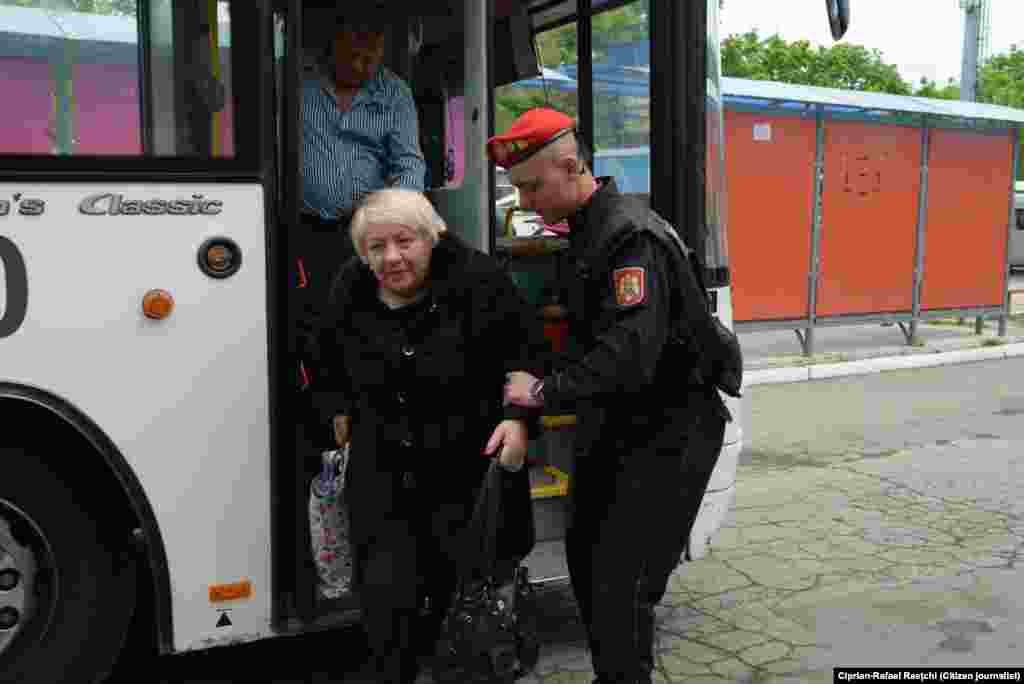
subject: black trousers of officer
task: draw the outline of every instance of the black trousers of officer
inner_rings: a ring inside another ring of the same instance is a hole
[[[587,634],[597,681],[603,684],[649,683],[654,666],[654,607],[665,595],[671,574],[679,562],[723,442],[725,421],[705,404],[710,404],[704,396],[692,404],[697,407],[645,418],[634,424],[627,420],[616,431],[622,438],[606,440],[577,452],[572,491],[573,517],[565,540],[572,586]]]

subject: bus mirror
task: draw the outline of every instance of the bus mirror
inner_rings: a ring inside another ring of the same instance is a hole
[[[845,34],[849,26],[850,16],[849,0],[826,0],[826,7],[832,36],[836,40],[840,40]]]

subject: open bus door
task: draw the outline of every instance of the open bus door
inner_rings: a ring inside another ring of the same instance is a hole
[[[283,351],[274,369],[279,390],[275,399],[274,519],[275,625],[286,632],[353,621],[356,617],[356,598],[350,593],[331,599],[322,592],[312,559],[309,529],[310,482],[320,468],[320,456],[304,424],[308,421],[308,399],[300,392],[294,333],[298,323],[291,275],[296,246],[290,237],[301,228],[303,159],[302,86],[305,79],[320,78],[340,5],[323,0],[276,0],[273,6],[276,176],[279,189],[275,197],[277,221],[269,253],[276,277],[277,318],[287,323],[280,328],[276,346]],[[490,250],[488,171],[484,155],[465,155],[456,165],[455,150],[482,150],[490,129],[487,113],[487,69],[488,4],[469,0],[412,8],[403,2],[387,2],[393,19],[386,33],[387,48],[383,65],[411,86],[418,113],[421,145],[428,168],[426,192],[453,232],[484,251]]]

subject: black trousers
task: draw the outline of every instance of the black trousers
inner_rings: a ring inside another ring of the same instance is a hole
[[[660,429],[652,439],[644,429],[624,433],[624,438],[597,445],[578,455],[573,480],[573,517],[566,539],[567,558],[573,589],[586,631],[595,671],[601,684],[631,684],[650,681],[654,665],[654,606],[664,598],[671,574],[680,560],[723,442],[725,421],[710,411],[701,410],[679,416],[683,429]]]
[[[326,302],[329,286],[339,267],[355,254],[348,220],[328,221],[309,215],[302,215],[300,223],[291,235],[292,252],[295,257],[293,282],[303,307],[317,314]]]
[[[455,588],[460,536],[470,513],[469,505],[424,503],[422,507],[414,504],[401,516],[376,523],[372,538],[359,546],[356,562],[361,565],[356,590],[359,594],[363,620],[371,651],[371,669],[378,682],[385,684],[411,684],[415,679],[423,656],[433,653],[444,616],[452,600]]]
[[[315,413],[306,388],[316,370],[316,358],[315,337],[318,320],[325,310],[330,284],[341,265],[355,254],[347,221],[328,221],[302,214],[300,224],[294,227],[289,236],[291,259],[290,267],[289,318],[295,373],[295,393],[294,412],[296,428],[305,433],[302,439],[329,447],[332,443],[329,431],[317,423],[319,416]],[[311,467],[319,468],[317,460],[310,452]]]

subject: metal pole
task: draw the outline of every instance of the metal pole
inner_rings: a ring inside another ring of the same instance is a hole
[[[1010,176],[1009,203],[1009,215],[1005,254],[1003,290],[1004,292],[1003,311],[999,318],[999,324],[998,335],[1004,337],[1007,333],[1007,321],[1010,314],[1010,299],[1009,290],[1010,268],[1010,236],[1015,227],[1015,182],[1020,159],[1020,129],[1011,127],[1010,132],[1012,139],[1013,158]]]
[[[74,111],[75,107],[73,81],[73,71],[76,60],[76,42],[65,37],[61,41],[60,58],[52,66],[55,95],[54,121],[51,130],[51,138],[53,145],[53,153],[60,156],[71,155],[75,153],[76,138],[74,128]]]
[[[964,12],[964,27],[962,55],[960,101],[976,101],[979,39],[980,13],[981,0],[961,0],[960,5]],[[958,325],[963,325],[966,317],[960,316],[958,320]],[[980,320],[976,324],[977,331]]]
[[[593,60],[592,56],[593,30],[591,15],[592,3],[588,0],[577,0],[577,110],[578,122],[581,129],[580,133],[593,155],[597,153],[597,139],[594,112],[593,83]]]
[[[915,243],[915,259],[913,275],[912,298],[912,319],[910,323],[910,332],[908,344],[913,345],[917,342],[919,325],[921,313],[921,293],[923,282],[923,267],[925,247],[925,228],[927,208],[929,179],[930,131],[927,115],[922,118],[920,183]]]
[[[981,12],[980,2],[961,3],[964,7],[964,33],[961,85],[961,101],[975,101],[978,65],[980,16]]]
[[[813,355],[814,343],[814,327],[816,323],[816,305],[820,263],[820,243],[822,212],[822,198],[824,179],[824,119],[822,109],[820,105],[815,108],[816,134],[816,148],[813,186],[811,251],[808,278],[808,326],[801,341],[805,356]]]

